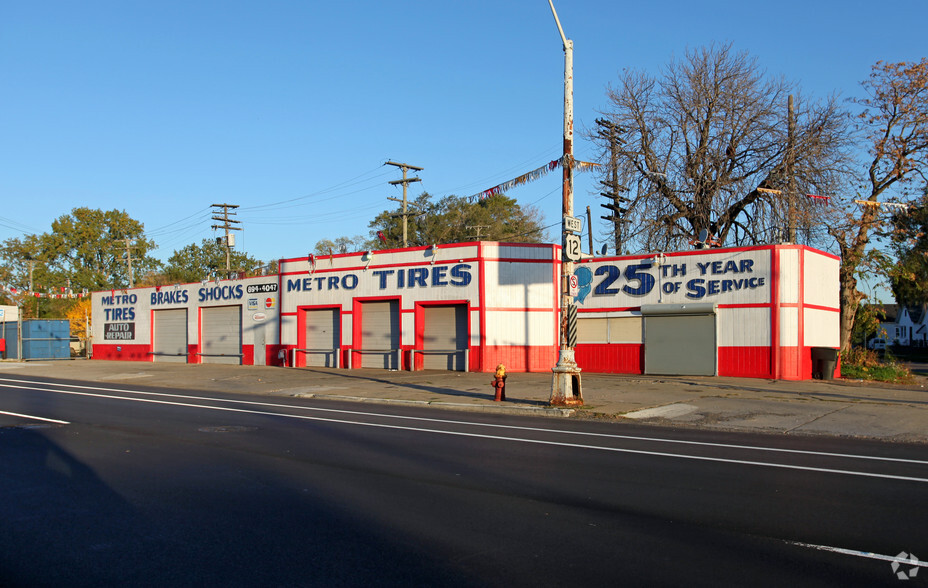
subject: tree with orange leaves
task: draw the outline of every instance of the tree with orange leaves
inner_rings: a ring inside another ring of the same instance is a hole
[[[891,197],[904,202],[914,197],[912,183],[917,177],[925,181],[928,161],[928,57],[918,62],[876,63],[868,80],[862,83],[866,96],[853,102],[864,108],[857,118],[865,132],[868,146],[867,166],[857,199],[864,202],[856,211],[829,225],[828,232],[836,239],[842,258],[840,277],[841,330],[841,350],[848,349],[856,312],[864,294],[857,290],[858,276],[879,259],[881,253],[867,248],[871,233],[877,230],[888,219],[887,210],[875,203],[886,202]]]

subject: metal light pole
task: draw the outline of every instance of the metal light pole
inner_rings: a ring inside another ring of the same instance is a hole
[[[563,174],[562,223],[563,243],[561,261],[560,284],[560,303],[559,356],[557,364],[552,368],[553,376],[550,404],[561,406],[567,405],[576,406],[583,405],[580,382],[580,370],[575,362],[574,347],[576,336],[576,310],[570,295],[569,284],[570,278],[573,274],[573,261],[578,258],[579,238],[568,230],[568,221],[573,219],[573,51],[573,42],[565,36],[552,1],[548,1],[562,40],[565,57],[564,84],[564,120],[563,139],[564,151],[562,161]]]

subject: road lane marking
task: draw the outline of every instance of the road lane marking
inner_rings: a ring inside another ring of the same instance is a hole
[[[341,409],[324,408],[298,405],[251,401],[203,396],[175,394],[128,389],[68,384],[7,378],[0,377],[0,387],[25,388],[29,387],[1,383],[8,382],[36,384],[46,386],[59,386],[84,390],[96,390],[106,392],[118,392],[168,398],[188,399],[254,406],[291,409],[304,411],[354,415],[434,423],[523,431],[625,440],[754,451],[874,461],[928,465],[928,460],[923,460],[804,450],[720,443],[591,432],[477,422],[402,415]],[[56,390],[43,390],[54,393],[60,392]]]
[[[826,551],[840,554],[866,558],[890,562],[895,562],[911,566],[928,567],[928,562],[913,559],[909,557],[904,558],[897,556],[889,556],[875,553],[828,546],[791,541],[787,541],[787,543],[798,546],[822,551]]]
[[[610,447],[514,437],[432,429],[379,423],[372,423],[329,418],[319,416],[301,415],[228,407],[150,399],[84,392],[60,390],[50,390],[50,392],[68,395],[104,398],[134,402],[175,406],[285,418],[388,429],[485,439],[526,443],[577,449],[588,449],[620,453],[665,457],[711,462],[764,467],[875,478],[928,483],[928,478],[924,478],[847,470],[724,458]]]
[[[36,420],[53,423],[66,425],[71,423],[66,421],[42,417],[11,412],[4,411],[0,411],[0,414]]]

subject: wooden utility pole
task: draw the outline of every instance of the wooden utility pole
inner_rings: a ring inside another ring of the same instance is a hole
[[[491,228],[489,225],[466,225],[465,228],[469,230],[475,230],[476,234],[469,237],[477,240],[481,240],[482,236],[482,230]]]
[[[601,218],[613,223],[614,246],[616,255],[621,255],[623,245],[622,226],[625,222],[623,216],[628,210],[621,208],[621,203],[629,201],[626,197],[621,196],[621,192],[627,192],[627,188],[619,184],[618,179],[617,154],[619,146],[622,142],[618,135],[621,128],[607,119],[599,118],[594,122],[602,128],[598,131],[598,135],[609,143],[610,153],[609,180],[600,180],[600,184],[604,189],[601,195],[611,200],[611,203],[600,204],[611,211],[610,216],[601,216]]]
[[[792,93],[788,98],[788,127],[787,150],[787,165],[788,185],[787,189],[788,217],[788,241],[795,244],[797,239],[796,232],[797,222],[795,172],[794,168],[795,162],[795,122],[794,99]]]
[[[235,209],[239,207],[238,205],[224,204],[212,204],[212,208],[223,210],[213,210],[212,220],[223,223],[219,225],[212,225],[212,229],[224,229],[225,233],[224,239],[220,238],[222,244],[224,245],[226,253],[226,275],[228,276],[231,270],[230,264],[231,254],[231,247],[234,246],[234,235],[229,231],[239,230],[243,229],[232,225],[242,222],[228,217],[235,216],[236,212],[230,212],[230,209]]]
[[[592,233],[592,229],[591,210],[589,204],[586,208],[587,224],[588,239],[589,249],[590,255],[594,255],[594,242]]]
[[[389,184],[394,185],[402,184],[403,188],[403,195],[402,200],[391,197],[387,199],[402,203],[402,213],[392,216],[401,216],[403,219],[403,246],[408,248],[408,236],[407,221],[409,216],[414,216],[420,214],[419,212],[408,212],[407,189],[409,183],[422,181],[419,177],[408,178],[407,175],[408,170],[421,171],[425,168],[418,167],[403,163],[399,163],[387,160],[386,165],[392,165],[398,167],[402,170],[403,176],[403,180],[390,181]]]
[[[134,287],[134,275],[132,263],[132,257],[131,250],[134,248],[140,248],[140,245],[132,245],[130,237],[125,237],[114,241],[120,248],[124,246],[126,250],[125,259],[127,263],[128,280],[130,289]]]

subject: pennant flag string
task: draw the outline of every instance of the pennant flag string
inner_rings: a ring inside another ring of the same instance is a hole
[[[519,176],[513,179],[468,197],[467,201],[472,203],[482,199],[509,191],[513,188],[541,178],[562,165],[563,161],[563,156],[527,173]],[[589,171],[601,165],[597,163],[574,160],[573,169],[584,172]]]
[[[908,210],[908,205],[903,203],[885,202],[880,202],[865,200],[854,200],[855,203],[863,206],[872,207],[884,207],[895,208],[903,210]]]

